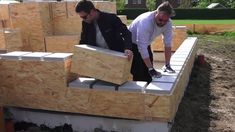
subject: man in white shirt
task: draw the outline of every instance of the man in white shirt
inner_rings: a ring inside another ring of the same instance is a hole
[[[162,35],[165,46],[165,66],[164,71],[169,72],[175,72],[170,66],[171,49],[172,41],[172,22],[170,18],[170,17],[174,16],[174,11],[172,7],[169,3],[168,1],[161,3],[157,9],[157,10],[151,12],[147,12],[140,15],[130,24],[128,28],[132,33],[132,40],[134,44],[133,47],[133,51],[134,55],[131,72],[133,76],[133,80],[138,81],[144,81],[151,82],[153,78],[157,77],[157,78],[161,77],[161,73],[157,71],[153,68],[153,57],[150,45],[153,39],[160,35]]]

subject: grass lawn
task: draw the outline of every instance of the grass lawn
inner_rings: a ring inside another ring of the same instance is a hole
[[[235,19],[223,20],[174,20],[173,18],[173,24],[175,25],[190,24],[235,24]]]
[[[174,20],[173,18],[173,24],[176,25],[191,24],[235,24],[235,19],[223,20]],[[134,20],[128,20],[128,24],[126,25],[128,25]]]

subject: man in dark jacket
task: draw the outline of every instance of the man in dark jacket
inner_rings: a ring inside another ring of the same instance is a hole
[[[121,52],[124,52],[126,56],[127,56],[129,60],[133,57],[132,48],[131,32],[127,29],[126,25],[122,23],[120,19],[114,14],[102,12],[95,8],[92,2],[88,0],[80,0],[77,4],[75,10],[82,19],[83,19],[82,24],[82,30],[80,44],[86,44],[104,48]]]

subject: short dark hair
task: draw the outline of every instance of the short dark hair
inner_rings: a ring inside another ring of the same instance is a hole
[[[89,0],[79,0],[81,1],[77,1],[79,2],[77,3],[75,8],[75,12],[79,13],[79,12],[83,11],[87,13],[90,13],[91,10],[96,8],[94,7],[93,3]]]
[[[172,17],[175,16],[175,12],[173,8],[169,2],[167,1],[164,2],[158,6],[157,11],[162,11],[166,13],[170,16]]]

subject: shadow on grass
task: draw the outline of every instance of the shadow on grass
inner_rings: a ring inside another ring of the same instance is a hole
[[[209,106],[211,102],[211,101],[214,97],[210,95],[210,77],[211,69],[212,69],[210,64],[206,62],[204,65],[199,65],[198,61],[196,60],[193,67],[188,86],[187,87],[181,102],[177,111],[175,119],[174,124],[171,131],[174,132],[207,132],[210,126],[210,122],[211,118],[217,118],[215,117],[210,117],[213,115],[210,111]]]

